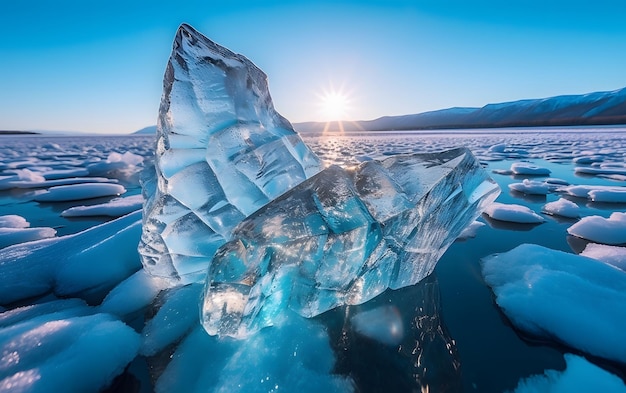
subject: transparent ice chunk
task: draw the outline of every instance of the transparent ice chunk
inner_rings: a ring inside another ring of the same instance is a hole
[[[208,271],[202,303],[202,323],[209,334],[243,337],[272,324],[288,307],[305,317],[311,317],[343,304],[361,304],[389,288],[398,288],[414,284],[430,274],[444,251],[499,193],[499,189],[469,150],[461,148],[433,154],[398,155],[382,161],[369,161],[349,171],[333,165],[288,191],[243,220],[232,232],[232,239],[217,251]]]
[[[241,220],[286,191],[322,169],[321,162],[294,131],[290,123],[275,111],[269,92],[266,75],[246,58],[214,43],[187,25],[182,25],[176,35],[164,79],[164,89],[158,118],[155,160],[144,175],[143,190],[145,199],[142,236],[139,249],[145,269],[152,274],[183,283],[202,280],[215,250],[229,239],[231,231]]]

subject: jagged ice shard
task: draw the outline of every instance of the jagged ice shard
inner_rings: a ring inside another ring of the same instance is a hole
[[[233,231],[233,239],[218,250],[209,268],[202,306],[202,323],[209,334],[244,337],[279,320],[288,308],[308,318],[343,304],[360,304],[391,288],[395,289],[414,284],[430,274],[444,251],[499,193],[499,188],[489,177],[469,150],[461,148],[440,153],[399,155],[380,161],[368,161],[349,171],[333,165],[277,198],[241,222]]]
[[[273,199],[323,169],[320,160],[303,142],[286,119],[275,111],[269,92],[266,75],[246,58],[214,43],[187,25],[181,25],[176,35],[164,78],[164,90],[159,111],[154,168],[144,175],[143,188],[145,198],[142,236],[139,249],[144,267],[151,274],[171,279],[173,283],[187,283],[203,279],[214,252],[229,239],[232,229],[247,216]]]
[[[154,166],[144,174],[143,189],[145,198],[142,236],[139,249],[145,269],[151,274],[170,279],[173,285],[206,280],[201,303],[201,321],[209,334],[244,337],[266,326],[276,324],[292,310],[308,318],[343,304],[360,304],[388,289],[413,285],[431,273],[444,251],[499,193],[499,189],[468,149],[457,149],[435,154],[397,155],[381,161],[368,161],[348,171],[334,165],[324,169],[322,163],[293,130],[289,122],[275,111],[268,90],[266,75],[246,58],[217,45],[186,24],[179,27],[164,78],[164,90],[159,115]]]

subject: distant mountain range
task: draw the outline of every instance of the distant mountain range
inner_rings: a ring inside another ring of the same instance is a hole
[[[581,95],[568,95],[539,99],[530,99],[487,105],[481,108],[452,108],[422,113],[398,116],[386,116],[372,120],[351,122],[347,121],[342,122],[343,129],[353,131],[361,130],[368,131],[435,129],[515,127],[553,126],[626,124],[626,88],[608,92],[598,92]],[[294,127],[298,132],[323,131],[327,126],[327,122],[294,123]],[[338,122],[332,122],[328,124],[328,130],[337,131],[341,128]]]
[[[345,131],[378,131],[401,130],[440,129],[518,127],[600,125],[626,124],[626,87],[618,90],[607,92],[598,92],[581,95],[566,95],[540,99],[529,99],[503,103],[489,104],[480,108],[458,107],[408,115],[381,117],[373,120],[343,121],[341,125]],[[294,128],[299,132],[323,131],[327,128],[331,131],[340,131],[339,121],[327,122],[311,122],[293,123]],[[132,133],[135,134],[155,134],[156,126],[152,125]]]
[[[151,125],[153,126],[148,126],[134,132],[132,133],[134,134],[138,134],[142,135],[147,134],[155,134],[157,126],[155,125]]]

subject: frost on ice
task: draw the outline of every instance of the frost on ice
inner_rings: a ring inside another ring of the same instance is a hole
[[[444,251],[499,193],[499,188],[487,175],[473,155],[466,149],[455,149],[443,153],[399,155],[380,161],[367,161],[350,172],[333,165],[294,188],[245,219],[233,232],[234,239],[219,249],[210,267],[205,288],[202,313],[204,327],[211,334],[243,337],[265,326],[271,325],[288,308],[308,318],[343,304],[360,304],[378,295],[388,288],[399,288],[414,284],[430,274]]]
[[[166,278],[174,284],[197,282],[207,277],[201,305],[203,327],[212,334],[242,337],[274,323],[290,309],[307,318],[343,304],[361,304],[387,289],[412,285],[431,273],[443,252],[498,194],[499,190],[467,148],[438,153],[399,155],[380,161],[369,161],[350,171],[334,166],[326,168],[293,130],[290,123],[275,111],[268,90],[266,75],[246,58],[219,46],[186,25],[181,26],[176,36],[164,80],[164,88],[157,128],[157,144],[154,165],[144,176],[144,210],[142,238],[139,249],[145,269],[153,275]]]
[[[158,119],[156,156],[153,172],[144,180],[145,206],[142,238],[139,249],[144,266],[150,273],[184,283],[201,280],[214,253],[229,237],[232,229],[244,218],[273,199],[321,170],[321,162],[293,130],[291,124],[274,109],[269,92],[266,75],[249,60],[214,43],[186,24],[178,29],[164,79],[164,90]]]

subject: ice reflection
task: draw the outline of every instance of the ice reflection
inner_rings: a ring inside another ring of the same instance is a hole
[[[492,228],[501,230],[522,231],[529,231],[541,224],[542,223],[520,223],[504,221],[494,219],[490,217],[483,213],[481,217],[482,217],[487,224]]]
[[[461,376],[461,366],[455,341],[450,335],[441,317],[439,284],[434,273],[416,285],[394,291],[389,291],[367,303],[359,306],[342,307],[325,314],[320,318],[329,326],[329,334],[337,356],[335,372],[351,376],[359,392],[401,391],[406,392],[458,392],[462,391]],[[394,334],[401,328],[404,334],[400,337]],[[364,317],[372,317],[368,328]],[[396,343],[391,338],[400,338]]]

